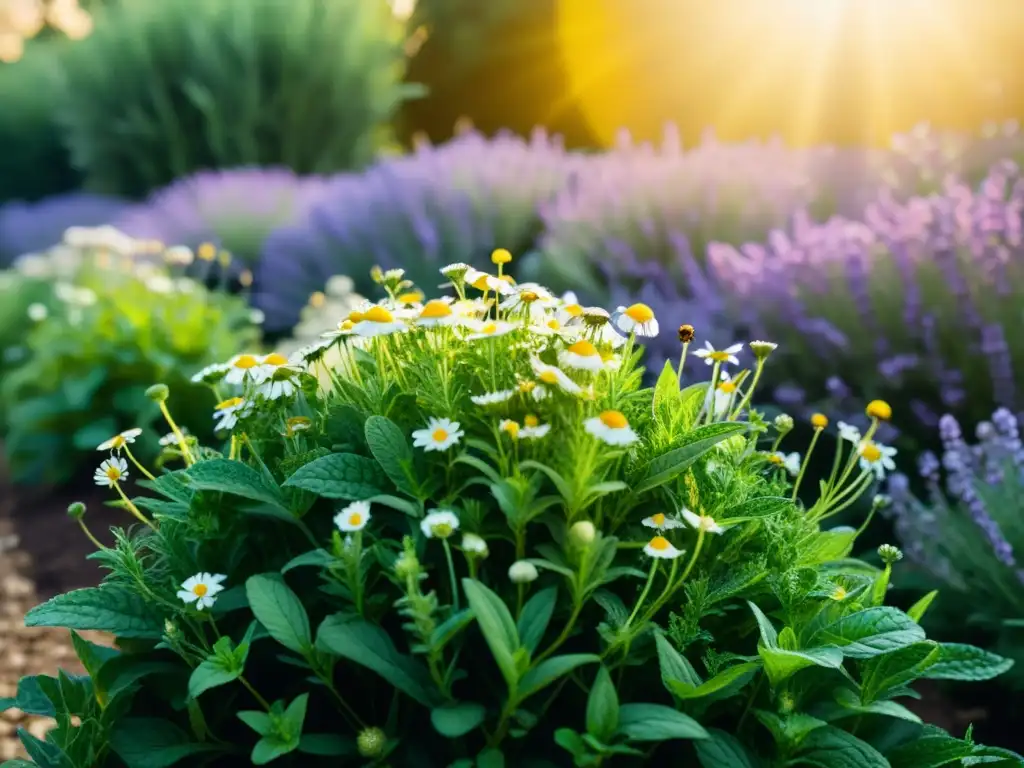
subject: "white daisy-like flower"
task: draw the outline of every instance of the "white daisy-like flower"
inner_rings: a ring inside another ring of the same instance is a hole
[[[535,357],[531,359],[531,364],[535,375],[540,382],[551,387],[556,387],[566,393],[576,395],[580,394],[582,390],[580,386],[573,381],[567,374],[558,367],[545,364],[538,358]]]
[[[445,539],[451,536],[459,527],[460,523],[457,515],[450,510],[438,509],[426,515],[420,524],[421,530],[427,538],[438,538]]]
[[[127,462],[123,459],[112,455],[110,458],[102,462],[94,474],[94,481],[98,486],[107,487],[111,487],[127,478],[129,474]]]
[[[177,597],[185,603],[194,605],[198,611],[210,608],[214,605],[217,595],[225,588],[221,585],[226,579],[226,575],[201,572],[183,582],[180,589],[177,593]]]
[[[664,537],[659,535],[652,538],[644,548],[644,552],[650,557],[660,559],[675,559],[685,553],[673,545]]]
[[[893,459],[897,452],[896,448],[884,445],[869,440],[860,442],[858,450],[862,470],[874,472],[876,478],[883,479],[887,471],[893,471],[897,468]]]
[[[172,432],[167,434],[159,439],[159,445],[163,447],[176,446],[178,445],[178,439],[175,433]],[[183,436],[187,438],[191,435],[186,427],[181,427],[180,430]]]
[[[251,354],[240,354],[230,359],[226,365],[227,370],[223,378],[224,383],[236,386],[241,386],[247,382],[262,383],[265,373],[262,363],[262,357]]]
[[[282,377],[276,376],[262,383],[256,390],[256,394],[268,400],[275,400],[290,397],[298,391],[299,385],[293,377],[289,376]]]
[[[514,330],[517,326],[511,323],[500,321],[476,321],[468,325],[474,332],[466,336],[466,341],[473,341],[483,339],[495,338],[509,333]]]
[[[774,463],[782,467],[792,476],[798,475],[801,467],[801,458],[799,452],[791,452],[788,455],[782,452],[775,452],[768,458]]]
[[[645,337],[657,336],[659,332],[659,324],[652,309],[647,304],[637,303],[628,307],[620,306],[613,317],[613,323],[621,331],[628,334],[634,333],[638,336]]]
[[[512,293],[500,303],[500,308],[511,312],[515,312],[527,308],[531,310],[540,310],[557,305],[557,299],[544,287],[536,283],[528,282],[515,286]]]
[[[120,433],[97,446],[97,450],[102,451],[115,451],[120,452],[126,445],[134,443],[137,437],[141,435],[143,430],[139,428],[134,428]]]
[[[519,423],[510,419],[504,419],[498,424],[499,431],[506,433],[514,440],[518,439],[520,428],[521,428]]]
[[[516,394],[518,390],[514,388],[513,389],[503,390],[479,395],[471,396],[471,400],[475,405],[486,406],[498,404],[508,401]]]
[[[215,428],[216,431],[230,431],[235,427],[240,418],[244,418],[251,410],[251,403],[241,397],[234,397],[221,402],[215,406],[214,417],[216,423]]]
[[[460,428],[460,423],[446,418],[437,418],[431,417],[425,429],[417,430],[412,433],[414,447],[420,447],[427,451],[444,451],[457,444],[465,433]]]
[[[226,374],[231,370],[231,364],[215,363],[205,367],[191,377],[192,383],[215,383],[225,378]]]
[[[486,315],[491,306],[491,302],[480,299],[467,299],[463,300],[454,301],[451,305],[453,311],[460,319],[478,319]]]
[[[335,515],[334,522],[339,531],[346,533],[350,533],[360,531],[365,528],[371,517],[371,504],[367,501],[355,501],[342,509]]]
[[[539,420],[535,415],[529,414],[524,417],[522,426],[519,431],[519,437],[522,439],[539,439],[544,437],[550,432],[551,424],[541,424]]]
[[[352,329],[355,335],[366,337],[371,337],[387,335],[408,330],[408,325],[396,318],[394,314],[382,305],[376,305],[361,313],[361,319],[355,323]]]
[[[663,513],[656,513],[642,520],[642,524],[647,527],[656,529],[660,531],[685,527],[682,522],[669,518]]]
[[[860,444],[862,436],[860,430],[854,426],[842,421],[838,421],[837,423],[839,438],[854,444]]]
[[[427,302],[420,311],[416,321],[418,325],[426,327],[449,326],[460,323],[462,318],[454,311],[450,302],[435,299]]]
[[[548,395],[548,390],[544,387],[531,380],[521,380],[516,387],[519,393],[532,398],[537,401],[545,399]]]
[[[714,393],[714,412],[716,417],[723,417],[728,410],[738,388],[737,384],[732,381],[727,372],[722,372],[716,385]]]
[[[605,363],[598,349],[591,341],[581,340],[574,343],[560,353],[559,361],[562,366],[569,369],[582,370],[593,372],[600,371],[605,368]]]
[[[586,431],[611,446],[624,446],[629,445],[637,441],[638,437],[629,424],[624,414],[615,410],[606,410],[597,416],[589,419],[584,424]]]
[[[711,365],[715,363],[730,363],[738,365],[739,361],[736,355],[743,350],[744,345],[741,343],[737,343],[730,346],[723,350],[716,350],[710,341],[705,341],[705,348],[699,349],[694,352],[694,355],[705,360],[706,364]]]
[[[689,525],[698,530],[707,533],[720,534],[724,533],[727,528],[716,523],[714,519],[706,515],[698,515],[683,507],[680,514]]]
[[[463,534],[461,546],[464,552],[479,557],[486,557],[489,553],[489,549],[487,543],[480,535],[470,533]]]
[[[439,270],[441,274],[445,277],[455,281],[462,280],[471,269],[470,265],[459,262],[446,265]]]
[[[504,279],[470,268],[465,274],[464,280],[468,284],[481,291],[493,291],[498,294],[503,295],[511,294],[514,290],[513,285]]]
[[[34,322],[41,322],[47,318],[49,314],[49,311],[45,304],[36,302],[29,305],[27,309],[27,316]]]

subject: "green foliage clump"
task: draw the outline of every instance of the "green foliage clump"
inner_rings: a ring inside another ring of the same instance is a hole
[[[133,242],[112,230],[99,229],[92,243],[78,247],[59,246],[47,254],[23,258],[12,271],[0,274],[0,303],[5,317],[0,388],[0,414],[3,418],[4,444],[14,481],[56,483],[69,479],[84,456],[122,430],[149,427],[160,417],[159,407],[145,396],[145,390],[156,378],[167,382],[183,395],[190,422],[214,402],[210,392],[189,382],[189,377],[206,364],[230,354],[255,338],[256,330],[243,300],[216,292],[154,264],[141,262],[127,250]],[[136,449],[142,457],[156,455],[158,435],[147,435]]]
[[[138,197],[198,170],[254,165],[288,167],[299,173],[323,173],[360,167],[370,161],[389,137],[387,125],[392,113],[414,89],[401,83],[404,64],[401,27],[383,0],[165,0],[117,0],[96,12],[94,32],[72,50],[66,69],[66,90],[60,116],[75,163],[84,170],[88,188],[111,194]]]
[[[22,734],[38,765],[239,765],[552,766],[643,765],[904,768],[953,764],[1023,765],[1022,757],[925,725],[902,701],[918,678],[981,680],[1005,671],[1010,662],[976,648],[930,641],[918,623],[926,605],[903,610],[884,604],[897,549],[881,548],[882,568],[849,557],[860,530],[822,525],[885,470],[887,454],[872,439],[889,406],[874,402],[871,429],[836,457],[835,471],[812,506],[801,506],[786,474],[802,462],[774,452],[793,420],[768,424],[749,402],[774,344],[752,342],[753,365],[725,381],[719,373],[743,348],[701,353],[712,365],[712,381],[681,387],[682,375],[667,364],[655,387],[644,389],[635,335],[657,334],[658,322],[643,304],[609,315],[557,299],[542,287],[452,265],[444,269],[456,296],[423,304],[400,300],[411,288],[401,269],[375,273],[389,298],[357,309],[323,340],[293,358],[240,356],[202,372],[224,397],[214,413],[230,443],[222,452],[179,445],[180,469],[159,475],[130,501],[123,487],[127,463],[113,455],[96,475],[141,523],[94,556],[110,571],[102,585],[59,596],[29,612],[27,624],[110,631],[120,638],[118,651],[75,640],[88,675],[26,678],[8,705],[55,715],[60,726],[44,741]]]

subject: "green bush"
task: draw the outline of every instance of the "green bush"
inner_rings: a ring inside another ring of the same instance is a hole
[[[0,274],[0,305],[16,316],[2,318],[13,330],[0,338],[4,342],[0,398],[5,450],[15,482],[58,483],[69,479],[85,456],[122,430],[151,427],[160,416],[160,409],[144,393],[154,379],[164,380],[183,393],[190,422],[215,402],[209,392],[190,383],[189,377],[208,363],[234,353],[255,339],[256,328],[242,299],[210,291],[189,278],[171,276],[164,268],[135,261],[125,250],[133,242],[108,228],[91,231],[94,244],[77,248],[61,246],[46,254],[21,260],[13,271]],[[158,435],[147,433],[135,448],[140,457],[151,458],[158,453]]]
[[[800,471],[800,459],[774,452],[793,422],[782,417],[769,426],[747,403],[773,344],[702,353],[722,388],[700,383],[683,388],[669,364],[653,389],[642,389],[634,334],[657,334],[657,321],[643,304],[609,315],[558,301],[536,283],[521,286],[455,264],[445,269],[460,300],[411,304],[397,299],[409,288],[400,269],[376,274],[389,298],[351,314],[329,338],[295,357],[237,358],[202,374],[225,397],[215,416],[232,441],[226,451],[182,448],[186,467],[159,476],[124,506],[142,523],[95,556],[110,572],[101,585],[58,596],[28,613],[27,624],[109,631],[120,637],[118,651],[74,639],[89,675],[26,678],[8,706],[54,714],[61,725],[45,741],[21,735],[39,765],[113,766],[278,764],[478,767],[631,764],[893,768],[969,764],[1023,765],[1022,757],[929,727],[900,702],[917,678],[982,680],[1006,670],[1010,662],[980,649],[928,640],[917,622],[927,605],[902,610],[883,604],[899,550],[883,545],[880,568],[849,557],[859,530],[821,527],[892,465],[873,437],[889,406],[873,403],[871,430],[836,458],[836,471],[811,507],[796,504],[786,472]],[[126,500],[128,464],[114,454],[97,471],[96,480]],[[753,365],[726,381],[719,374],[731,356],[753,354]],[[329,347],[337,354],[324,386],[315,384]],[[89,530],[78,506],[69,511]],[[171,395],[172,412],[187,399]]]
[[[94,33],[75,47],[66,69],[66,101],[59,115],[75,162],[85,171],[88,188],[135,198],[199,170],[253,165],[289,167],[298,173],[322,173],[361,167],[389,140],[388,119],[413,88],[401,83],[404,66],[400,24],[393,18],[384,0],[173,0],[119,0],[97,11]]]

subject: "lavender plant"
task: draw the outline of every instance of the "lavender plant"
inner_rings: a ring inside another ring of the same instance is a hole
[[[121,214],[128,205],[125,201],[115,198],[78,192],[73,192],[47,198],[36,203],[12,202],[0,207],[0,267],[9,266],[14,259],[22,255],[44,251],[61,242],[65,231],[71,227],[96,227],[109,224]]]
[[[538,283],[514,284],[504,270],[512,257],[498,249],[489,274],[458,263],[443,268],[449,295],[415,303],[402,298],[412,287],[400,268],[374,273],[387,298],[355,309],[321,340],[292,356],[241,354],[198,374],[224,398],[214,412],[223,449],[189,442],[170,413],[179,405],[162,383],[148,390],[167,418],[174,470],[152,473],[115,442],[93,476],[138,523],[94,555],[110,572],[101,585],[58,596],[29,612],[27,624],[104,630],[121,637],[117,651],[73,638],[88,675],[27,678],[1,707],[50,712],[60,725],[44,739],[21,734],[37,766],[235,765],[557,766],[562,765],[838,766],[912,768],[950,763],[1024,766],[1024,757],[925,725],[899,701],[917,678],[988,679],[1010,663],[978,648],[928,640],[917,622],[927,605],[904,612],[883,603],[899,550],[882,547],[882,570],[848,557],[859,530],[822,526],[891,468],[891,450],[876,442],[876,428],[893,414],[884,402],[871,403],[869,431],[843,444],[831,476],[808,507],[795,502],[806,464],[828,422],[820,415],[806,456],[778,453],[793,420],[766,422],[750,403],[775,345],[763,341],[689,353],[685,340],[679,370],[666,364],[654,388],[644,389],[636,340],[660,333],[658,317],[642,304],[613,313],[559,299]],[[687,363],[711,368],[711,383],[681,386]],[[82,505],[68,512],[91,535]]]

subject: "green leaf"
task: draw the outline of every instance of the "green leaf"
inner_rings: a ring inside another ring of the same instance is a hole
[[[888,694],[925,675],[928,669],[937,663],[941,655],[940,645],[931,641],[927,641],[907,646],[892,653],[885,654],[863,662],[861,669],[861,702],[866,705],[879,699],[886,698]]]
[[[644,475],[633,486],[633,494],[640,494],[669,482],[695,463],[702,455],[719,443],[736,435],[744,433],[748,427],[746,423],[718,422],[693,429],[684,437],[682,445],[655,458],[647,466]]]
[[[795,505],[788,497],[768,496],[750,499],[734,507],[727,509],[718,522],[730,522],[734,523],[756,520],[774,516]]]
[[[1014,661],[973,646],[955,643],[941,643],[938,661],[928,668],[923,676],[932,679],[939,679],[969,681],[981,681],[991,679],[1009,670],[1014,665]]]
[[[603,743],[610,742],[619,724],[619,711],[620,707],[616,688],[606,667],[600,666],[596,678],[588,697],[586,712],[586,724],[587,732]]]
[[[535,593],[525,605],[520,615],[517,627],[518,635],[523,646],[529,650],[531,654],[535,653],[542,639],[551,619],[556,605],[558,592],[557,587],[552,586]]]
[[[328,551],[323,549],[316,549],[301,554],[292,559],[281,569],[281,573],[284,574],[296,568],[312,566],[322,568],[338,563],[338,559]]]
[[[422,517],[423,512],[420,506],[415,502],[388,494],[381,494],[365,499],[366,501],[382,505],[403,513],[411,517],[417,518]]]
[[[815,666],[833,669],[841,669],[843,660],[843,652],[836,647],[821,647],[802,650],[787,650],[780,648],[770,648],[761,644],[757,650],[764,663],[765,671],[772,686],[776,686],[800,670],[811,666]]]
[[[887,752],[886,757],[891,768],[939,768],[972,755],[974,747],[970,742],[958,739],[937,729],[928,729],[916,739]]]
[[[850,614],[830,624],[817,632],[814,637],[816,645],[832,644],[840,647],[845,656],[858,659],[869,658],[894,651],[924,640],[925,634],[921,627],[900,610],[890,606],[878,606]]]
[[[505,768],[506,762],[503,753],[496,748],[488,748],[478,754],[476,760],[476,768]]]
[[[220,458],[199,461],[186,470],[185,474],[191,486],[198,490],[221,492],[264,503],[288,511],[279,489],[270,485],[266,477],[260,472],[239,461]]]
[[[188,693],[191,698],[196,698],[206,691],[234,681],[240,677],[243,671],[240,667],[235,669],[227,667],[219,657],[211,656],[194,669],[189,679],[188,686]]]
[[[386,631],[361,619],[356,619],[343,615],[334,615],[326,618],[320,626],[317,635],[317,646],[324,650],[363,666],[379,675],[393,686],[424,706],[431,708],[441,704],[441,698],[428,672],[416,659],[399,653]]]
[[[682,654],[681,655],[665,636],[660,633],[655,637],[661,675],[663,683],[668,690],[672,691],[670,683],[676,681],[683,683],[694,689],[700,686],[703,682],[689,661]]]
[[[829,718],[832,722],[843,717],[865,715],[877,715],[896,718],[919,724],[922,720],[915,714],[902,705],[894,701],[876,701],[865,704],[850,688],[840,688],[835,691],[835,697],[836,701],[844,712]]]
[[[76,654],[93,683],[94,692],[97,700],[102,706],[106,706],[108,698],[107,691],[99,684],[99,677],[100,671],[105,663],[117,658],[121,655],[119,651],[113,648],[98,645],[84,639],[76,632],[71,630],[71,638]]]
[[[496,662],[510,688],[514,688],[519,676],[517,666],[513,656],[520,646],[520,641],[517,628],[508,608],[498,595],[478,581],[464,577],[462,583],[467,599]]]
[[[483,706],[475,702],[453,702],[431,710],[431,721],[435,729],[442,735],[448,738],[459,738],[471,732],[483,722],[486,712]]]
[[[696,720],[670,707],[656,704],[632,703],[621,705],[619,713],[619,733],[630,741],[657,742],[675,739],[705,739],[710,735]]]
[[[353,454],[339,453],[322,457],[301,467],[284,483],[284,487],[294,487],[314,493],[325,498],[345,500],[364,500],[385,493],[390,483],[375,460]]]
[[[669,685],[671,692],[683,700],[694,700],[709,697],[716,699],[725,698],[732,695],[748,683],[761,666],[753,662],[745,662],[729,667],[698,686],[694,686],[681,681],[670,681]]]
[[[275,724],[270,714],[264,711],[246,710],[237,712],[237,717],[259,735],[264,736],[273,732]]]
[[[736,737],[718,729],[708,729],[708,738],[696,741],[694,746],[702,768],[756,768],[759,764]]]
[[[885,758],[869,744],[838,728],[830,726],[813,729],[804,739],[799,754],[785,765],[813,766],[815,768],[891,768]]]
[[[5,699],[0,712],[15,706],[27,714],[48,717],[56,717],[56,711],[53,704],[43,691],[39,681],[45,676],[23,676],[18,683],[16,695],[13,700]]]
[[[384,416],[372,415],[365,421],[364,432],[366,441],[370,451],[390,479],[398,489],[411,496],[417,496],[416,484],[410,473],[413,463],[413,451],[404,433],[394,422]]]
[[[794,751],[811,731],[827,725],[827,721],[799,712],[793,712],[787,715],[781,715],[765,710],[753,709],[754,716],[771,732],[774,739],[781,749],[790,752]]]
[[[528,671],[521,678],[517,691],[520,701],[538,692],[558,679],[584,664],[600,662],[600,657],[593,654],[569,654],[549,658]]]
[[[303,727],[308,706],[309,693],[304,693],[299,695],[288,705],[282,717],[282,725],[287,732],[296,734],[300,734]]]
[[[907,614],[910,618],[916,622],[920,622],[921,619],[934,600],[939,594],[938,590],[933,590],[918,600],[908,609]]]
[[[800,551],[797,565],[816,565],[843,560],[850,554],[857,534],[856,530],[847,528],[839,528],[820,532]]]
[[[304,656],[308,655],[312,647],[311,629],[308,616],[298,597],[283,581],[277,573],[251,576],[246,582],[246,593],[250,607],[257,620],[264,626],[272,638],[285,647]]]
[[[124,638],[160,639],[164,632],[164,617],[141,597],[125,588],[111,584],[76,590],[56,596],[29,611],[25,618],[25,626],[30,627],[61,627],[77,630],[93,630],[106,632]]]
[[[271,762],[284,755],[296,750],[300,743],[299,736],[286,741],[274,735],[269,735],[261,738],[253,748],[250,758],[253,765],[263,765]]]
[[[661,417],[664,409],[664,415],[670,417],[681,398],[679,378],[670,360],[666,360],[654,388],[652,408],[655,417]]]
[[[748,601],[748,605],[753,613],[758,625],[762,643],[769,648],[774,648],[778,646],[778,634],[768,617],[763,613],[757,605],[752,602]]]
[[[208,743],[191,742],[187,734],[169,721],[156,718],[130,717],[118,722],[110,736],[111,748],[129,768],[169,768],[183,760],[207,752],[219,751],[217,747]]]

